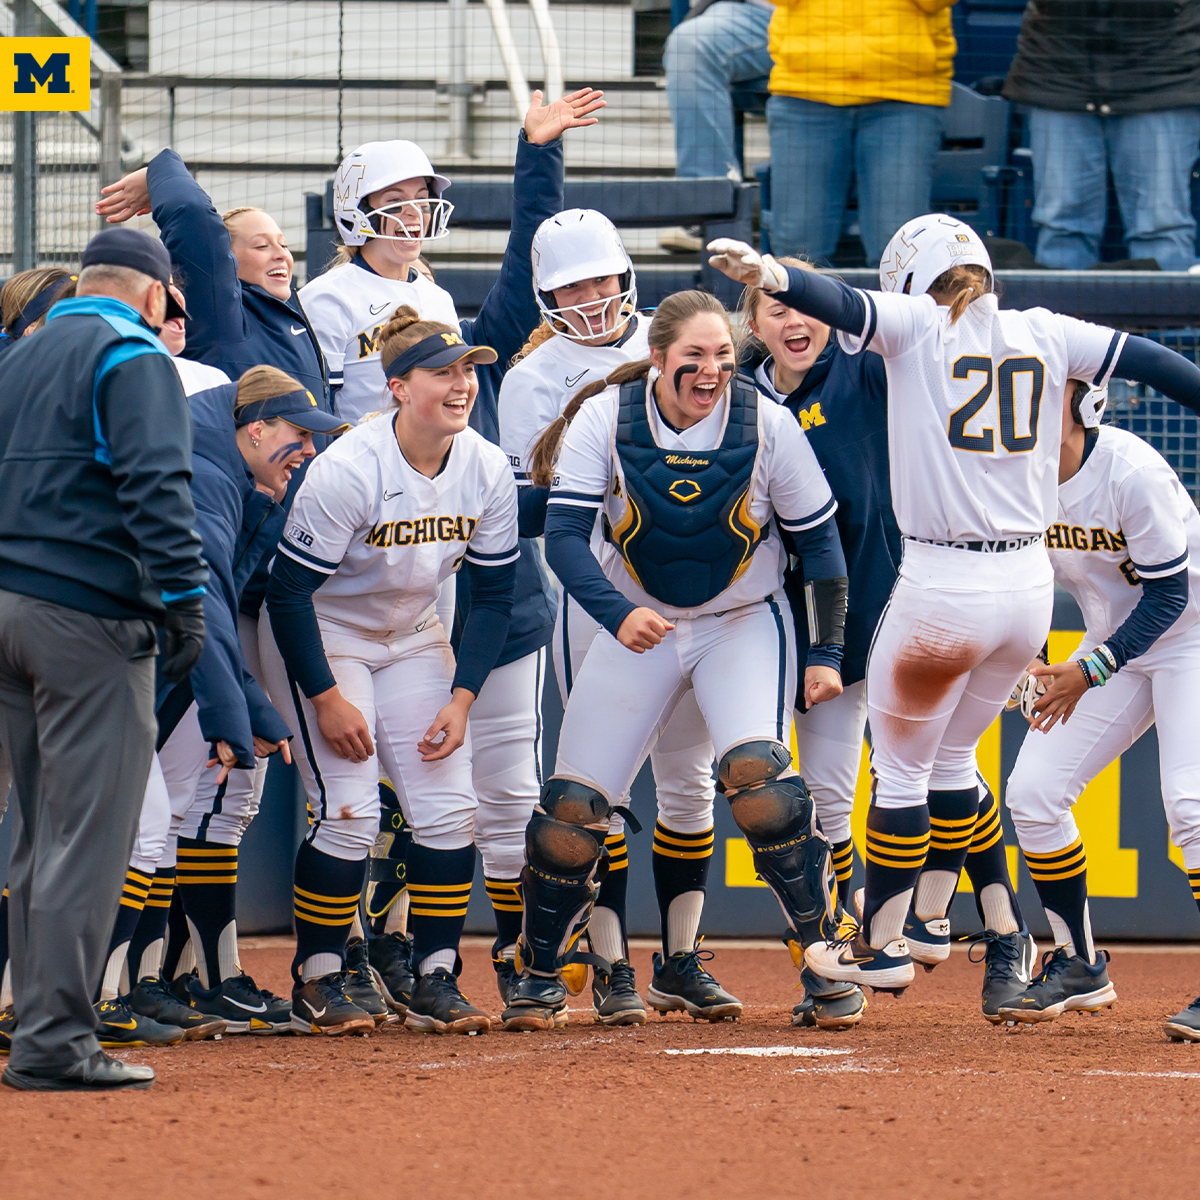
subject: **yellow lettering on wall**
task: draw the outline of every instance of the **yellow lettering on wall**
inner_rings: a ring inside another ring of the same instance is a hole
[[[757,878],[751,850],[744,838],[726,838],[725,887],[766,887],[767,885]]]

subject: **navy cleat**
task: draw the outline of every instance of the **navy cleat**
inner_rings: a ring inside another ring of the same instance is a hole
[[[511,990],[501,1021],[503,1030],[517,1032],[546,1031],[565,1026],[568,1021],[566,985],[558,978],[527,973],[520,976]]]
[[[440,1034],[475,1034],[490,1032],[490,1020],[486,1014],[472,1005],[459,989],[457,977],[442,966],[419,978],[408,1009],[404,1025],[415,1030]]]
[[[400,932],[393,932],[376,937],[371,937],[368,942],[368,956],[375,985],[392,1011],[401,1019],[406,1015],[416,983],[412,962],[413,950],[413,939]]]
[[[279,1034],[291,1030],[292,1008],[290,1002],[256,985],[252,977],[243,972],[223,980],[214,988],[206,990],[200,987],[198,976],[185,977],[188,982],[187,996],[190,1006],[200,1013],[224,1020],[228,1034],[249,1033],[259,1035]],[[170,990],[172,995],[178,995],[173,985]]]
[[[799,1027],[817,1027],[833,1031],[849,1029],[860,1022],[868,1004],[861,988],[854,984],[824,979],[805,966],[801,970],[801,982],[805,990],[804,998],[792,1011],[792,1025]]]
[[[695,1020],[718,1021],[739,1019],[743,1011],[742,1001],[722,988],[712,975],[702,965],[702,961],[712,961],[713,952],[699,950],[699,943],[690,951],[681,951],[666,957],[656,952],[653,956],[653,978],[647,997],[652,1007],[663,1014],[673,1011],[685,1011]]]
[[[350,938],[346,947],[346,995],[353,1003],[371,1015],[377,1026],[398,1019],[377,987],[369,964],[367,944],[363,938]]]
[[[184,1039],[190,1041],[204,1040],[222,1035],[226,1030],[226,1022],[219,1017],[203,1013],[187,1004],[180,1002],[170,991],[159,975],[141,979],[125,999],[135,1014],[149,1018],[165,1025],[178,1027],[184,1031]]]
[[[908,946],[908,952],[913,961],[921,964],[927,973],[950,957],[950,921],[944,917],[924,921],[919,919],[910,906],[903,929],[902,935]]]
[[[177,1026],[162,1024],[155,1020],[136,1014],[122,996],[112,1000],[101,1001],[93,1007],[99,1023],[95,1035],[103,1049],[118,1048],[173,1046],[184,1040],[185,1031]]]
[[[507,1007],[520,979],[512,958],[500,956],[494,956],[492,961],[496,976],[497,987],[502,1004]]]
[[[1017,1001],[1032,984],[1037,954],[1037,944],[1027,930],[1017,933],[1002,935],[988,929],[972,936],[968,956],[972,963],[982,961],[974,956],[977,946],[984,943],[984,978],[982,986],[982,1012],[985,1019],[994,1024],[1004,1023],[1007,1019],[1000,1015],[1000,1009]]]
[[[0,1054],[7,1054],[11,1051],[12,1036],[16,1028],[16,1018],[14,1005],[10,1004],[0,1012]]]
[[[295,1032],[338,1036],[370,1033],[376,1027],[373,1017],[353,1003],[345,994],[346,977],[341,971],[296,984],[293,988],[290,1025]]]
[[[637,990],[634,969],[627,959],[618,959],[612,962],[608,970],[600,966],[593,966],[593,1005],[596,1023],[609,1026],[645,1025],[647,1016],[645,1005]]]
[[[1169,1040],[1175,1042],[1195,1042],[1200,1041],[1200,997],[1165,1023],[1165,1031]]]
[[[872,948],[857,931],[853,938],[841,938],[808,946],[804,953],[804,962],[816,975],[832,981],[849,982],[898,995],[914,981],[914,967],[905,940],[899,937],[883,948]]]
[[[1107,975],[1108,951],[1098,950],[1095,964],[1088,964],[1081,956],[1068,954],[1065,945],[1043,955],[1041,972],[1020,996],[998,1009],[998,1016],[1007,1021],[1032,1024],[1053,1021],[1065,1012],[1074,1011],[1096,1012],[1113,1004],[1118,997]]]

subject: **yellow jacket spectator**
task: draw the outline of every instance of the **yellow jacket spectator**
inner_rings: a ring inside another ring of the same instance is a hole
[[[857,105],[887,100],[948,107],[956,44],[949,12],[955,0],[782,0],[776,7],[769,29],[769,50],[774,66],[770,79],[770,92],[838,106]]]
[[[949,106],[956,43],[950,17],[954,0],[780,0],[770,24],[769,49],[773,62],[767,111],[772,157],[770,249],[776,254],[798,254],[826,263],[838,248],[852,176],[857,182],[857,229],[869,265],[875,265],[886,242],[904,222],[928,210],[945,109]]]

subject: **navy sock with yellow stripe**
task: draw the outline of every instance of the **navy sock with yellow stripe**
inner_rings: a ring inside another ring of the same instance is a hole
[[[945,917],[969,849],[976,820],[979,799],[977,785],[966,789],[952,790],[931,790],[928,795],[930,830],[930,846],[921,875],[917,882],[914,900],[914,913],[919,920],[926,921]]]
[[[926,859],[930,838],[929,808],[926,803],[903,808],[883,808],[873,803],[868,811],[866,838],[866,875],[863,918],[864,932],[872,945],[882,945],[883,931],[872,931],[872,922],[879,910],[895,897],[902,897],[902,903],[888,906],[889,923],[886,942],[900,936],[911,895]]]
[[[624,830],[607,836],[604,843],[609,855],[609,869],[598,890],[589,927],[589,942],[593,950],[610,961],[627,956],[627,926],[628,850]],[[597,916],[595,909],[609,910],[613,915],[609,918],[603,913]]]
[[[1094,951],[1087,905],[1086,857],[1081,839],[1077,837],[1073,843],[1064,849],[1048,853],[1022,852],[1058,945],[1069,943],[1069,952],[1081,956],[1088,962],[1093,961]]]
[[[843,908],[849,908],[851,901],[850,894],[854,863],[853,841],[850,837],[843,841],[832,843],[831,848],[832,865],[835,873],[838,895]]]
[[[169,912],[175,889],[175,866],[158,869],[154,875],[145,905],[131,939],[128,954],[129,975],[131,984],[161,968],[162,947],[155,956],[153,964],[142,964],[147,950],[156,942],[165,943]]]
[[[1200,908],[1200,869],[1188,869],[1187,874],[1189,883],[1193,897]],[[0,959],[0,973],[3,969],[3,961]]]
[[[978,913],[986,928],[995,928],[1005,924],[1004,917],[1009,917],[1015,931],[1024,928],[1023,918],[1010,878],[999,807],[990,789],[986,789],[981,799],[970,846],[964,866],[973,887]],[[1001,893],[1006,893],[1009,912],[1004,912],[1005,896]],[[1000,889],[992,893],[984,889]],[[1009,932],[1004,927],[997,932]]]
[[[126,876],[110,940],[106,962],[112,964],[114,955],[129,944],[141,917],[152,882],[153,876],[129,866]],[[110,970],[106,968],[106,981],[115,992],[118,981],[114,978],[108,978]],[[95,999],[101,998],[99,988]]]
[[[333,965],[334,958],[344,964],[346,940],[362,893],[366,867],[366,859],[346,860],[329,855],[303,840],[297,853],[294,877],[294,912],[297,946],[292,966],[293,979],[300,980],[302,967],[311,958],[322,956],[331,970],[318,972],[328,975],[339,969]]]
[[[497,937],[493,947],[493,957],[514,946],[521,931],[523,916],[523,905],[519,879],[498,879],[485,876],[485,887],[492,906],[497,928]]]
[[[190,932],[177,888],[174,887],[168,911],[166,945],[164,951],[162,973],[164,979],[169,982],[177,978],[183,954],[190,942]]]
[[[659,821],[655,825],[652,860],[655,889],[660,911],[663,956],[667,957],[679,950],[690,950],[694,944],[714,849],[714,830],[712,826],[698,833],[684,833],[673,830]],[[681,901],[672,913],[672,902],[692,894],[695,902]]]
[[[442,951],[457,952],[466,916],[475,866],[475,848],[473,844],[453,850],[441,850],[419,845],[414,841],[407,851],[407,885],[411,900],[409,928],[414,943],[413,960],[418,967],[429,955]]]
[[[238,847],[180,837],[178,841],[178,857],[177,880],[180,897],[191,929],[197,969],[201,986],[206,989],[216,987],[226,975],[236,973],[232,965],[236,960],[236,941],[232,948],[226,947],[225,962],[221,963],[220,944],[222,934],[235,920]]]

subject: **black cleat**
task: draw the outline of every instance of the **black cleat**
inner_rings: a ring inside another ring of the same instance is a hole
[[[368,939],[368,957],[375,984],[385,1001],[395,1014],[402,1019],[406,1014],[416,984],[412,962],[413,940],[399,931]]]
[[[793,1009],[792,1025],[799,1027],[818,1027],[829,1030],[843,1030],[851,1028],[860,1022],[867,1004],[864,994],[857,985],[824,979],[805,967],[801,971],[801,982],[805,989],[804,999]]]
[[[568,1021],[566,985],[559,978],[527,974],[518,977],[509,994],[506,1007],[502,1015],[502,1030],[518,1032],[552,1030],[566,1025]]]
[[[1175,1042],[1195,1042],[1200,1041],[1200,998],[1197,998],[1186,1008],[1166,1022],[1165,1031],[1169,1040]],[[0,1028],[2,1028],[2,1018],[0,1018]]]
[[[521,977],[516,969],[513,959],[504,957],[494,957],[492,961],[496,973],[498,990],[502,1003],[507,1007]]]
[[[1107,975],[1108,951],[1098,950],[1095,964],[1088,964],[1081,956],[1068,954],[1065,947],[1061,946],[1043,956],[1041,973],[1021,995],[998,1009],[998,1014],[1003,1020],[1021,1023],[1038,1023],[1052,1021],[1067,1011],[1095,1012],[1114,1003],[1118,997]]]
[[[10,1004],[0,1012],[0,1054],[7,1054],[11,1051],[12,1036],[15,1031],[16,1025],[15,1006]]]
[[[257,987],[252,977],[243,972],[222,981],[217,987],[207,990],[201,988],[197,976],[191,976],[188,993],[189,1003],[197,1011],[226,1021],[226,1032],[233,1034],[247,1033],[269,1035],[291,1031],[291,1003],[267,990]]]
[[[972,944],[968,951],[969,961],[978,962],[973,956],[977,945],[984,943],[984,978],[982,986],[982,1012],[985,1019],[994,1024],[1004,1023],[1007,1019],[1000,1015],[1000,1008],[1016,1003],[1032,984],[1037,953],[1036,943],[1027,930],[1017,933],[1001,935],[991,930],[985,930],[971,938]]]
[[[346,975],[338,972],[297,984],[293,987],[290,1028],[298,1032],[337,1036],[370,1033],[375,1027],[374,1019],[350,1000],[345,993]]]
[[[155,1071],[150,1067],[125,1063],[99,1051],[65,1069],[50,1073],[14,1070],[11,1066],[6,1068],[0,1081],[15,1090],[38,1091],[110,1091],[122,1089],[147,1089],[155,1082]]]
[[[594,967],[592,991],[595,1022],[609,1026],[643,1025],[647,1022],[645,1005],[637,991],[634,969],[627,959],[618,959],[611,963],[611,970],[607,971],[598,966]]]
[[[177,1026],[161,1024],[155,1020],[135,1013],[122,996],[112,1000],[102,1001],[93,1007],[99,1021],[96,1036],[102,1048],[158,1047],[175,1045],[184,1040],[185,1031]]]
[[[741,1001],[723,989],[701,963],[715,957],[711,951],[700,951],[698,942],[694,950],[677,952],[664,959],[657,951],[653,956],[653,975],[647,998],[652,1007],[663,1014],[673,1011],[685,1011],[696,1020],[716,1021],[740,1019],[743,1009]]]
[[[373,1017],[376,1025],[397,1021],[397,1017],[390,1009],[383,996],[376,986],[368,960],[368,953],[366,941],[360,938],[351,938],[346,945],[346,995],[354,1003]]]
[[[467,1034],[486,1033],[490,1030],[490,1020],[486,1014],[474,1007],[460,991],[457,977],[444,968],[440,967],[420,977],[408,1007],[405,1023],[407,1027],[423,1032]]]
[[[219,1017],[206,1014],[176,999],[159,975],[140,980],[125,999],[135,1014],[149,1018],[165,1025],[178,1027],[184,1031],[184,1040],[195,1041],[220,1036],[226,1031],[226,1022]]]

